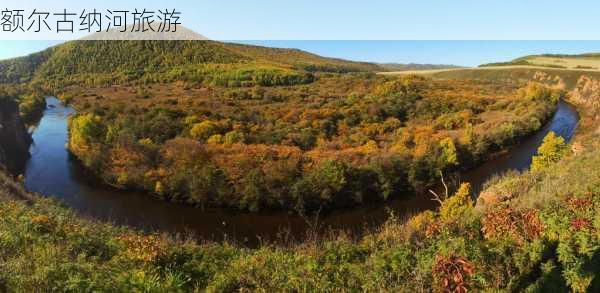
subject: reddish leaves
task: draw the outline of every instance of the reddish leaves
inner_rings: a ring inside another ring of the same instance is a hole
[[[570,224],[573,229],[577,231],[585,229],[589,229],[591,227],[591,223],[587,219],[577,218],[578,219],[573,219]]]
[[[593,207],[593,203],[591,199],[592,198],[583,198],[571,196],[568,196],[565,201],[566,201],[567,206],[570,210],[574,212],[579,211],[583,211],[589,209]]]
[[[527,240],[532,240],[538,238],[543,231],[543,225],[540,219],[537,211],[533,210],[516,211],[509,207],[505,207],[488,213],[482,220],[482,231],[486,239],[498,239],[506,237],[509,237],[515,241],[520,242]]]
[[[434,278],[438,288],[445,292],[467,292],[470,278],[474,273],[474,266],[466,259],[461,257],[455,256],[446,257],[438,256],[434,265],[433,272]]]
[[[590,217],[593,217],[594,211],[594,203],[592,197],[594,196],[592,192],[588,192],[584,194],[579,196],[572,195],[574,194],[569,194],[563,199],[565,204],[566,210],[569,212],[571,220],[570,222],[570,226],[574,231],[578,231],[588,229],[593,229],[593,226],[590,220]]]

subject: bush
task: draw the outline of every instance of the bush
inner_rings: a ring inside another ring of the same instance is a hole
[[[204,121],[199,123],[194,124],[191,129],[190,132],[190,136],[196,140],[205,141],[209,138],[217,133],[219,129],[217,124],[211,121],[207,120]]]

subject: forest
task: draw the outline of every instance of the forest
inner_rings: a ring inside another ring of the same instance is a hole
[[[109,184],[120,188],[144,190],[162,199],[200,206],[215,206],[254,211],[265,209],[285,209],[306,212],[384,201],[411,192],[425,190],[439,183],[440,173],[448,176],[476,165],[494,153],[504,150],[541,127],[553,112],[562,92],[536,83],[521,86],[516,83],[454,80],[440,81],[414,76],[390,78],[362,74],[321,76],[309,85],[235,87],[179,88],[180,96],[173,96],[178,85],[162,85],[81,89],[71,101],[80,112],[71,119],[69,148],[83,163]]]

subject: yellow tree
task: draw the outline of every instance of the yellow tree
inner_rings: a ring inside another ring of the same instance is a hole
[[[559,161],[566,153],[568,149],[564,139],[560,136],[557,136],[554,132],[550,132],[544,139],[542,145],[538,149],[538,155],[534,156],[532,160],[531,171],[538,171],[543,169],[554,163]]]

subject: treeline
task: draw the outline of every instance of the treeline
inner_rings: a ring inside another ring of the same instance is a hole
[[[203,206],[223,206],[252,210],[279,208],[309,211],[386,200],[408,191],[425,189],[436,183],[440,173],[449,174],[476,164],[493,152],[503,149],[541,127],[553,111],[560,93],[532,83],[518,91],[512,84],[469,81],[435,81],[413,76],[389,80],[377,77],[346,77],[325,78],[314,84],[284,88],[236,88],[236,95],[225,95],[226,91],[188,101],[180,100],[167,107],[157,106],[152,109],[132,105],[104,103],[100,100],[83,106],[80,114],[71,120],[69,149],[89,168],[96,171],[107,182],[118,187],[148,190],[161,198]],[[337,85],[338,91],[332,90],[331,84]]]
[[[75,85],[89,87],[108,87],[112,85],[148,85],[160,83],[185,82],[190,87],[212,87],[216,86],[233,88],[238,87],[271,86],[282,86],[306,84],[313,82],[317,77],[311,73],[296,71],[274,67],[237,64],[229,65],[209,65],[184,66],[175,68],[166,68],[162,71],[124,71],[114,74],[80,74],[66,75],[58,79],[48,79],[35,81],[41,87],[60,91],[66,87]]]

